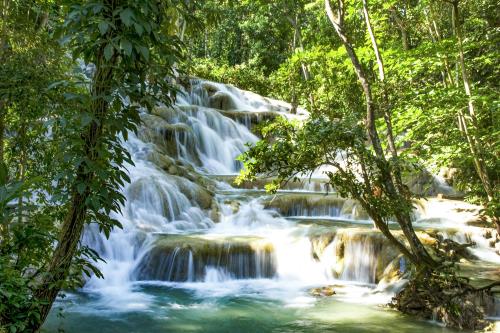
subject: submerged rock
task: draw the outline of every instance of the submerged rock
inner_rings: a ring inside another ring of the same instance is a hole
[[[327,297],[335,295],[336,293],[333,285],[329,285],[327,286],[316,288],[311,289],[310,292],[311,295],[317,297],[325,296]]]

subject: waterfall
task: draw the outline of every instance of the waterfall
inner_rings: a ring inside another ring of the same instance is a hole
[[[136,307],[147,307],[150,301],[134,288],[139,283],[169,283],[188,288],[214,288],[219,291],[241,280],[270,295],[287,299],[291,291],[305,293],[312,286],[333,284],[346,294],[366,297],[380,291],[381,287],[398,281],[405,269],[405,263],[398,253],[378,231],[374,230],[368,216],[355,201],[341,198],[330,188],[327,194],[319,169],[314,178],[289,183],[285,189],[273,197],[263,193],[263,182],[247,182],[238,187],[231,182],[243,165],[235,159],[259,138],[252,132],[254,124],[280,115],[297,118],[308,116],[304,110],[298,110],[298,115],[290,115],[290,105],[229,86],[201,80],[191,80],[188,86],[182,89],[174,106],[159,106],[150,113],[142,113],[143,124],[137,134],[131,133],[123,143],[135,164],[123,166],[132,181],[121,189],[126,199],[120,214],[112,214],[122,225],[122,229],[115,228],[107,239],[93,226],[87,227],[82,241],[96,250],[106,262],[97,264],[105,279],[91,277],[83,290],[101,295],[103,299],[112,300],[122,299]],[[464,221],[464,215],[451,203],[430,201],[422,204],[415,226],[419,230],[436,229],[459,242],[476,242],[471,254],[484,261],[500,262],[495,246],[500,247],[497,235],[484,236],[483,228],[468,226]],[[302,295],[289,302],[302,305],[314,302]]]

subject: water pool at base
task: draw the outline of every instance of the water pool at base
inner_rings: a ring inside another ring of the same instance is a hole
[[[449,333],[457,331],[441,327],[434,323],[416,320],[375,304],[363,304],[363,298],[359,299],[359,303],[337,300],[336,296],[317,298],[309,296],[307,291],[288,294],[287,299],[279,299],[286,291],[274,287],[274,292],[283,294],[270,296],[269,281],[249,281],[246,286],[244,281],[239,281],[239,290],[235,291],[233,286],[228,287],[230,294],[223,284],[217,288],[200,284],[191,288],[184,288],[173,285],[134,285],[133,298],[122,303],[118,300],[111,304],[112,300],[104,301],[99,294],[86,293],[72,294],[57,303],[42,332],[56,332],[60,329],[73,333],[163,333],[167,332],[240,333],[261,333],[265,332],[280,333],[295,332],[312,333],[335,332],[341,333],[358,332],[378,332],[397,333],[404,332]],[[62,317],[57,315],[62,307]],[[263,292],[257,291],[263,287]]]

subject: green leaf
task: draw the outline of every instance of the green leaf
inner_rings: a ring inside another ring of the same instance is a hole
[[[143,36],[142,35],[144,31],[144,30],[143,26],[137,23],[134,23],[134,27],[136,31],[139,36]]]
[[[108,22],[104,21],[101,21],[98,26],[99,30],[101,34],[101,35],[105,35],[109,28],[109,26]]]
[[[81,195],[83,194],[86,188],[86,184],[84,183],[81,183],[77,184],[77,192]]]
[[[120,45],[123,50],[124,50],[126,55],[130,57],[132,53],[132,45],[130,41],[126,39],[122,38],[124,39],[121,39],[121,45]]]
[[[124,24],[128,27],[130,27],[133,23],[133,17],[134,15],[131,9],[129,8],[127,8],[120,12],[120,18]]]
[[[114,53],[114,49],[112,44],[107,44],[105,48],[104,49],[104,55],[106,59],[107,60],[109,61],[112,57]]]
[[[141,53],[142,57],[146,60],[149,60],[149,49],[147,47],[143,46],[139,46],[138,48],[140,53]]]

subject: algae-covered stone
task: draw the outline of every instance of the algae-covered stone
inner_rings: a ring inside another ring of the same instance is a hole
[[[230,110],[235,109],[236,106],[231,96],[223,92],[219,91],[212,95],[209,100],[209,106],[212,108],[223,110]]]
[[[340,216],[341,209],[344,203],[344,199],[332,194],[328,195],[320,194],[316,195],[306,194],[282,194],[267,200],[264,204],[265,208],[273,208],[284,216],[327,216],[336,217]]]
[[[192,281],[198,281],[203,280],[207,268],[210,267],[222,270],[235,278],[266,278],[273,277],[276,272],[274,249],[271,243],[257,237],[226,237],[212,238],[201,235],[158,235],[152,245],[150,250],[142,259],[136,268],[134,274],[140,280]]]

